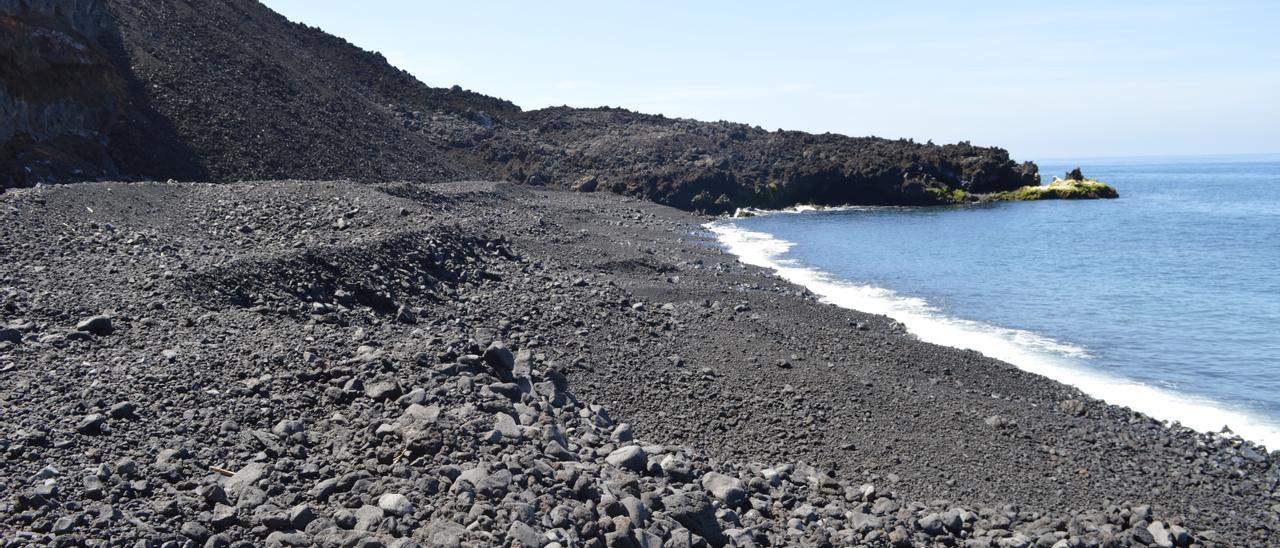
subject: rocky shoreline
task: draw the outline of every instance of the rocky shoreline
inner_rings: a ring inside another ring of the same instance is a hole
[[[0,536],[6,545],[271,546],[768,546],[1264,546],[1276,543],[1278,455],[1229,435],[1196,433],[1091,399],[1068,387],[971,352],[919,343],[891,320],[821,304],[812,295],[718,251],[699,226],[706,218],[631,198],[484,183],[368,185],[287,181],[231,184],[100,183],[21,190],[0,195],[0,363],[4,424]]]

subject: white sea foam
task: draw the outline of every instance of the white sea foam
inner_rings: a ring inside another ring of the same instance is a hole
[[[1273,448],[1280,447],[1280,425],[1260,419],[1246,412],[1200,397],[1150,385],[1106,373],[1086,363],[1090,356],[1087,349],[1022,330],[1006,328],[971,320],[949,317],[922,299],[900,295],[891,290],[837,279],[826,272],[805,266],[785,256],[793,244],[764,233],[744,229],[731,222],[719,221],[705,225],[726,249],[745,263],[772,269],[784,279],[808,288],[827,302],[846,308],[888,316],[902,323],[912,335],[926,342],[978,351],[984,355],[1010,363],[1020,368],[1076,387],[1094,397],[1135,410],[1164,421],[1179,421],[1182,425],[1201,431],[1218,431],[1225,425],[1238,435]]]
[[[828,212],[857,211],[871,209],[878,206],[860,206],[854,205],[832,206],[805,204],[798,204],[781,209],[759,209],[750,207],[740,208],[736,209],[732,217],[737,218],[754,217],[778,214],[789,213]]]

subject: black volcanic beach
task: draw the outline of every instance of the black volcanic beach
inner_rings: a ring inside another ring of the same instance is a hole
[[[1269,545],[1275,458],[1238,439],[1168,427],[975,353],[916,342],[891,320],[837,308],[717,250],[701,226],[706,218],[634,199],[485,183],[439,185],[266,182],[232,184],[100,183],[41,188],[4,194],[4,345],[7,501],[2,513],[8,540],[46,543],[134,539],[337,545],[353,542],[496,543],[513,531],[565,546],[672,540],[680,528],[717,543],[796,544],[1136,545],[1163,531],[1182,545]],[[683,514],[674,495],[706,503]]]

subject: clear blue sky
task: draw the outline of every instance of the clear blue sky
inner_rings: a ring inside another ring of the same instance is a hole
[[[794,2],[500,2],[384,0],[266,0],[266,4],[294,20],[321,28],[384,56],[431,86],[460,86],[511,100],[527,110],[554,105],[621,106],[640,111],[708,120],[725,119],[776,128],[1004,146],[1020,159],[1142,155],[1280,152],[1280,2]]]

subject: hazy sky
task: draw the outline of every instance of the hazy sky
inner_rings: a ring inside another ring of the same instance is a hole
[[[266,4],[294,20],[321,28],[384,56],[432,86],[460,86],[510,100],[528,110],[552,105],[617,106],[670,116],[740,121],[773,129],[779,128],[1004,146],[1020,159],[1172,154],[1280,152],[1280,2],[866,2],[511,2],[384,0],[266,0]]]

